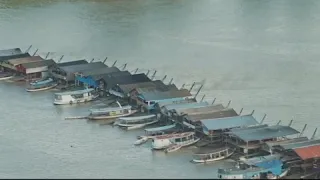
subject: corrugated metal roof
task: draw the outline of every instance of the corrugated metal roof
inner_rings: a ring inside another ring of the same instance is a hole
[[[119,72],[120,70],[116,67],[100,67],[102,68],[93,69],[85,70],[78,72],[84,76],[89,76],[98,75],[105,74],[103,75],[115,72]]]
[[[35,62],[31,62],[22,64],[23,67],[27,69],[35,68],[39,67],[50,66],[56,63],[55,62],[55,61],[51,59],[49,60],[44,60]]]
[[[176,84],[171,84],[167,85],[163,84],[163,81],[161,85],[160,83],[160,80],[158,80],[154,82],[157,82],[157,86],[153,87],[147,87],[139,88],[135,88],[135,89],[139,95],[140,94],[147,92],[152,92],[156,93],[160,91],[161,92],[169,91],[180,90],[174,85]]]
[[[153,87],[156,89],[158,87],[166,87],[166,86],[162,81],[158,80],[157,81],[145,82],[129,84],[119,85],[119,86],[124,93],[128,93],[134,89],[140,88]]]
[[[28,53],[24,53],[22,54],[13,55],[7,56],[1,56],[0,58],[0,62],[9,60],[10,59],[14,59],[19,58],[28,57],[31,55]]]
[[[161,92],[162,91],[150,92],[146,92],[139,94],[147,101],[158,100],[169,99],[183,97],[190,97],[192,96],[190,92],[187,90],[183,89],[181,90],[177,90]]]
[[[29,57],[20,58],[12,59],[8,60],[8,62],[14,66],[21,64],[27,63],[40,61],[45,60],[39,56],[31,56]]]
[[[253,129],[248,128],[250,129],[236,130],[235,131],[231,130],[231,131],[227,133],[234,135],[243,140],[247,142],[247,141],[262,140],[274,138],[279,137],[287,136],[296,134],[301,133],[289,126],[275,125],[274,126],[270,126]]]
[[[85,60],[73,60],[75,61],[64,62],[56,64],[60,67],[66,66],[70,66],[83,64],[87,64],[89,63]]]
[[[210,119],[201,120],[201,122],[206,129],[209,130],[213,130],[228,129],[232,128],[241,127],[250,126],[258,124],[258,123],[254,117],[250,114],[251,115],[236,116],[224,118]]]
[[[275,141],[265,142],[265,143],[268,147],[272,147],[282,145],[291,143],[295,143],[299,142],[308,141],[308,138],[306,137],[299,137],[297,138],[290,139],[279,141]]]
[[[160,102],[156,103],[157,106],[161,108],[161,107],[169,105],[171,105],[176,104],[174,105],[181,104],[192,103],[196,103],[198,102],[194,99],[182,99],[184,100],[174,101],[170,101]]]
[[[112,77],[123,76],[131,76],[131,73],[127,71],[120,71],[111,73],[104,74],[94,75],[90,76],[95,80],[97,80],[104,79],[106,81],[110,79],[112,79]]]
[[[195,114],[199,114],[208,113],[216,111],[220,111],[226,108],[221,104],[216,104],[214,105],[210,105],[202,107],[201,106],[199,107],[193,107],[185,109],[177,109],[174,111],[178,114],[189,114],[187,115]]]
[[[168,111],[173,110],[177,111],[178,110],[187,109],[200,107],[204,107],[209,106],[209,103],[207,102],[190,102],[192,103],[187,103],[171,104],[163,106],[164,109]]]
[[[303,147],[315,145],[320,145],[320,139],[316,139],[318,140],[310,140],[301,142],[293,143],[292,143],[281,145],[280,146],[282,149],[287,150],[298,148]]]
[[[234,109],[224,109],[222,110],[218,110],[214,112],[211,112],[199,114],[189,114],[185,117],[189,120],[193,122],[197,122],[204,119],[208,119],[223,118],[229,117],[238,116],[238,115]]]
[[[103,67],[107,67],[106,65],[101,62],[94,62],[85,64],[80,64],[69,66],[64,66],[60,67],[60,69],[67,73],[71,73],[70,74],[90,69],[95,69]]]
[[[0,56],[10,56],[14,55],[23,54],[20,48],[14,48],[10,49],[0,50]]]
[[[132,74],[120,76],[114,76],[113,73],[112,74],[108,74],[105,76],[103,78],[107,85],[106,89],[110,89],[117,85],[125,84],[129,84],[141,82],[149,82],[151,81],[144,73],[131,75]]]
[[[305,160],[315,158],[320,158],[320,145],[312,145],[314,146],[303,147],[295,149],[294,150],[297,155],[303,160]]]

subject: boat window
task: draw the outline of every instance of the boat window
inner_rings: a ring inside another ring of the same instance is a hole
[[[154,101],[150,101],[150,105],[154,105],[156,103]]]
[[[85,97],[84,96],[83,94],[75,94],[70,96],[72,96],[72,97],[76,99],[81,98]]]
[[[220,156],[225,156],[225,152],[220,152]]]
[[[182,139],[179,138],[175,139],[175,142],[181,142],[181,140]]]
[[[55,99],[57,100],[61,100],[62,99],[61,95],[55,95]]]
[[[187,141],[188,140],[187,137],[183,137],[182,140],[183,141]]]

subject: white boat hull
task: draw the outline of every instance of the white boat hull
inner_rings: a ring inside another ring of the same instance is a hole
[[[187,143],[182,143],[178,145],[182,145],[180,146],[183,147],[189,146],[196,143],[201,139],[199,138],[195,139],[194,140]],[[170,144],[166,146],[152,146],[152,149],[157,150],[162,150],[170,147],[172,145]]]
[[[137,110],[132,110],[130,113],[118,115],[113,116],[109,116],[105,115],[106,116],[102,115],[94,116],[89,116],[89,119],[94,120],[100,120],[113,119],[121,117],[124,117],[129,116],[137,112]]]
[[[166,149],[165,148],[165,153],[168,153],[176,151],[182,148],[182,146],[180,145],[174,145],[170,147]]]
[[[54,101],[54,104],[56,105],[60,105],[75,104],[83,103],[87,102],[92,101],[98,98],[99,96],[97,95],[95,96],[87,97],[85,98],[73,99],[69,101]]]
[[[193,159],[192,162],[197,163],[208,163],[222,160],[227,158],[234,154],[234,152],[231,153],[226,156],[219,157],[214,159],[201,160]]]
[[[0,81],[3,80],[7,80],[13,78],[15,76],[9,76],[5,77],[1,77],[0,80]]]
[[[145,136],[146,137],[143,137],[135,142],[134,145],[140,145],[147,142],[149,139],[149,138]]]
[[[36,89],[28,88],[25,90],[28,92],[32,92],[43,91],[51,89],[57,86],[59,84],[53,84],[52,86],[48,86],[43,88],[34,88]]]
[[[123,124],[119,123],[115,124],[118,125],[120,127],[126,128],[128,130],[137,129],[142,128],[148,125],[154,124],[158,122],[158,120],[153,120],[153,121],[145,123],[139,124]]]

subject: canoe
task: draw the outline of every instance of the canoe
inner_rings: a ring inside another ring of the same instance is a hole
[[[147,142],[149,139],[149,137],[145,136],[141,138],[134,143],[134,145],[140,145]]]
[[[164,150],[166,154],[167,153],[173,152],[179,150],[182,146],[183,145],[179,145],[175,144],[171,146]]]

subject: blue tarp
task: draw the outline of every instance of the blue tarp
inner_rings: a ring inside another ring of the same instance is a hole
[[[272,173],[276,175],[280,175],[282,172],[282,165],[283,165],[281,161],[279,160],[270,160],[272,161],[268,161],[257,163],[255,166],[266,169],[269,169]]]

